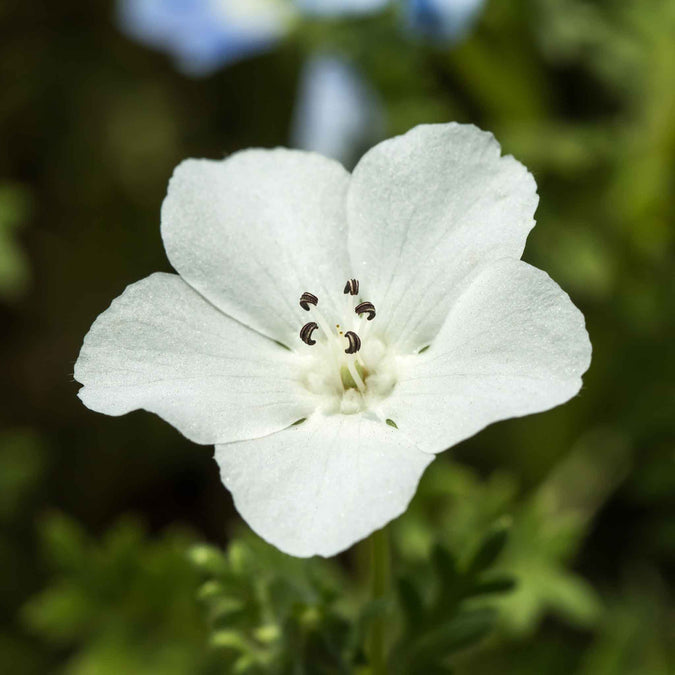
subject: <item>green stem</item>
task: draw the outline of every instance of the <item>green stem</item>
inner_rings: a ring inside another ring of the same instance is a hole
[[[373,601],[383,598],[388,593],[390,582],[390,560],[389,539],[387,530],[384,528],[373,533],[370,538],[371,548],[371,589]],[[386,675],[386,616],[381,612],[374,618],[369,638],[369,655],[373,675]]]

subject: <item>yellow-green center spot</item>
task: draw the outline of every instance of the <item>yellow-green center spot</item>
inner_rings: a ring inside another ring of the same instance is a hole
[[[350,389],[358,389],[358,387],[346,365],[343,365],[340,370],[341,381],[345,390]],[[362,380],[365,380],[369,373],[359,362],[355,362],[355,368]]]

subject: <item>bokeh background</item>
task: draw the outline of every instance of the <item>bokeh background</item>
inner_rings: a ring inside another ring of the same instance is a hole
[[[219,18],[201,14],[208,3],[177,0],[117,4],[79,0],[5,0],[0,5],[0,514],[0,672],[16,674],[366,673],[358,628],[368,617],[367,569],[359,546],[335,560],[296,561],[274,551],[249,532],[220,483],[210,447],[196,447],[156,417],[140,412],[116,419],[92,413],[80,405],[72,371],[83,337],[93,320],[128,284],[158,270],[170,271],[159,235],[159,210],[171,171],[185,157],[218,157],[244,147],[284,145],[320,149],[353,167],[363,149],[422,122],[469,121],[496,134],[504,149],[529,166],[539,185],[538,224],[529,239],[524,259],[550,272],[584,312],[595,355],[579,397],[552,412],[496,424],[442,456],[428,468],[410,510],[393,525],[395,585],[387,611],[400,672],[520,675],[673,675],[675,671],[675,350],[675,258],[675,3],[671,0],[532,0],[353,2],[225,2]],[[463,642],[456,620],[466,584],[443,578],[507,519],[511,525],[507,543],[487,561],[503,591],[488,600],[489,621]],[[435,609],[422,622],[416,603],[436,597]],[[410,636],[426,620],[427,635]]]

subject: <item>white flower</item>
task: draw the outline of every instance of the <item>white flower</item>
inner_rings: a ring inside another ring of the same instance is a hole
[[[351,175],[337,162],[312,153],[282,149],[242,151],[222,161],[186,160],[176,169],[162,208],[162,235],[168,256],[179,275],[157,273],[131,286],[93,323],[74,370],[83,402],[91,409],[116,416],[140,408],[156,413],[197,443],[216,445],[216,459],[239,512],[259,535],[288,553],[299,556],[336,554],[404,512],[428,463],[440,452],[496,421],[549,409],[577,394],[592,352],[582,316],[566,295],[545,273],[520,261],[538,200],[534,178],[511,156],[502,157],[493,136],[469,125],[425,125],[376,146],[364,156]]]

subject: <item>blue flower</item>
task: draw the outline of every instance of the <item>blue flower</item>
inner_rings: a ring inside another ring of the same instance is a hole
[[[303,14],[327,17],[332,17],[344,15],[361,15],[373,13],[383,10],[386,6],[390,4],[390,0],[295,0],[295,3]]]
[[[452,42],[458,40],[468,31],[484,4],[486,0],[406,0],[406,16],[407,24],[414,33],[435,41],[444,42]]]
[[[356,160],[361,152],[379,139],[383,132],[384,111],[378,96],[362,77],[358,71],[342,59],[327,55],[313,57],[306,65],[301,75],[300,86],[292,125],[291,142],[296,147],[321,153],[348,164]]]
[[[172,54],[181,70],[191,75],[205,75],[224,65],[271,48],[286,33],[293,18],[292,6],[282,0],[120,0],[118,4],[119,22],[124,32],[136,39]]]
[[[232,62],[272,48],[287,32],[300,13],[317,16],[360,15],[377,12],[395,4],[395,0],[118,0],[120,24],[128,35],[172,54],[181,70],[192,75],[204,75]],[[311,59],[304,69],[292,124],[291,139],[293,145],[332,157],[348,165],[358,158],[359,153],[381,138],[384,127],[384,109],[375,92],[352,66],[337,57],[321,55]],[[453,42],[466,32],[485,0],[401,0],[396,4],[412,33],[436,41]]]
[[[318,17],[355,16],[378,12],[393,4],[392,0],[118,0],[118,19],[122,30],[135,39],[172,54],[181,70],[192,75],[204,75],[232,62],[270,49],[287,33],[291,24],[299,13]],[[401,7],[409,27],[416,34],[435,40],[454,41],[465,33],[486,0],[403,0]]]
[[[325,17],[332,17],[375,13],[391,6],[397,6],[404,16],[407,25],[414,34],[436,41],[452,42],[462,37],[470,27],[486,0],[295,0],[296,5],[303,14]]]

